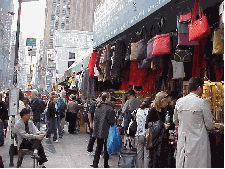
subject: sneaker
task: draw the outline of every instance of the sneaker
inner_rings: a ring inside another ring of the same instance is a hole
[[[56,140],[53,142],[57,143],[60,141]]]
[[[59,138],[62,138],[62,136],[59,136]]]

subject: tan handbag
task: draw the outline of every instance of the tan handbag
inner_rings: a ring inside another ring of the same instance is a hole
[[[138,43],[131,43],[131,50],[130,61],[137,61],[138,53]]]
[[[224,29],[220,28],[221,29],[214,30],[213,43],[213,49],[212,54],[224,54],[224,37],[223,39],[224,35]]]

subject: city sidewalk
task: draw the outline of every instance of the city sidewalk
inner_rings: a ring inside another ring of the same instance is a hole
[[[90,165],[93,161],[94,156],[88,156],[86,151],[89,138],[89,134],[84,133],[80,133],[71,135],[66,131],[62,139],[59,139],[59,143],[57,143],[53,142],[52,137],[49,141],[43,140],[42,143],[44,147],[47,158],[48,158],[48,162],[44,163],[47,168],[91,168]],[[5,169],[6,168],[10,168],[9,163],[10,165],[9,149],[9,145],[6,141],[4,147],[0,147],[0,155],[2,156]],[[30,158],[30,155],[25,155],[22,163],[21,168],[32,168],[33,166],[33,159]],[[110,155],[109,162],[110,169],[111,168],[118,168],[118,162],[119,156],[117,155]],[[14,167],[12,168],[16,168],[17,162],[17,155],[15,155],[14,158]],[[99,168],[103,168],[103,158],[101,158],[99,164]],[[95,142],[95,146],[96,148],[96,144]]]

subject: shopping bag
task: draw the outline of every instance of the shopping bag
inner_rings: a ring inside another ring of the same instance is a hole
[[[116,124],[115,122],[113,126],[110,126],[108,135],[107,140],[107,151],[110,156],[112,154],[120,151],[121,145],[122,144],[121,141],[120,133],[119,132]]]
[[[189,41],[196,41],[200,40],[204,38],[210,34],[211,34],[211,30],[210,30],[206,15],[204,15],[202,8],[200,5],[200,0],[196,0],[194,9],[192,15],[191,22],[188,26],[189,32]],[[196,21],[197,8],[199,8],[199,19],[197,20]]]
[[[120,151],[119,159],[118,164],[118,168],[135,168],[136,164],[137,149],[132,147],[130,142],[130,149],[125,146],[122,147]]]

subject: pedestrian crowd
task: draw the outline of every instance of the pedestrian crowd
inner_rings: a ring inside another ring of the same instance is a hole
[[[37,90],[33,90],[30,97],[25,95],[21,90],[19,96],[19,112],[15,119],[15,133],[17,136],[17,145],[20,148],[28,148],[34,151],[33,157],[37,158],[41,167],[45,167],[44,164],[47,160],[41,141],[46,136],[47,140],[51,139],[51,134],[53,134],[53,141],[57,143],[62,139],[65,132],[64,126],[66,122],[69,122],[68,132],[75,135],[79,129],[80,116],[78,117],[79,112],[83,112],[83,119],[88,123],[90,138],[87,145],[87,155],[94,155],[93,162],[90,166],[94,168],[98,168],[98,164],[101,157],[104,157],[104,168],[109,168],[109,154],[107,150],[107,141],[109,130],[115,124],[123,130],[124,136],[122,147],[127,147],[136,151],[135,162],[135,167],[140,168],[186,167],[196,168],[197,167],[211,167],[211,157],[209,141],[207,130],[212,130],[214,126],[214,122],[208,102],[201,98],[203,90],[203,80],[199,78],[190,78],[189,85],[190,94],[184,97],[180,98],[173,93],[169,94],[163,91],[157,93],[155,98],[145,98],[142,102],[136,98],[135,90],[128,90],[128,98],[124,105],[116,113],[113,97],[109,92],[102,92],[97,98],[87,102],[82,101],[76,94],[67,95],[66,91],[61,91],[60,95],[55,92],[51,92],[48,96],[42,96]],[[6,122],[10,118],[7,116],[8,106],[8,96],[5,97],[5,101],[1,100],[4,95],[0,94],[0,146],[4,146],[4,134],[3,129],[11,130]],[[176,157],[176,162],[173,160],[174,154],[169,143],[169,130],[175,130],[175,124],[179,124]],[[42,122],[47,123],[47,130],[45,135],[39,131]],[[153,142],[149,149],[147,135],[148,131],[151,131]],[[136,122],[135,133],[131,127],[131,122]],[[119,124],[120,115],[123,122]],[[94,152],[94,145],[96,141],[96,148]],[[127,120],[129,121],[129,126],[127,126]],[[160,130],[156,129],[159,125]],[[131,119],[127,119],[128,115]]]

